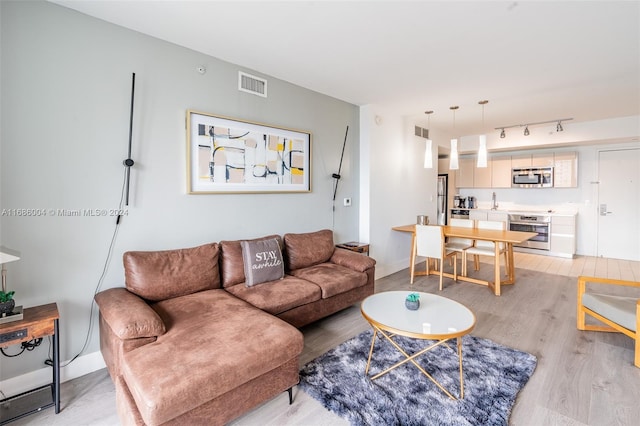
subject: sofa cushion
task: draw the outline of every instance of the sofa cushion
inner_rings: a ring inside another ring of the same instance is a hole
[[[363,272],[358,272],[343,266],[331,263],[324,263],[312,266],[307,268],[299,269],[290,272],[293,276],[307,280],[315,284],[321,288],[322,292],[322,298],[325,299],[348,291],[366,284],[368,280],[367,274]]]
[[[217,243],[210,243],[198,247],[163,251],[128,251],[123,256],[126,288],[133,293],[145,299],[152,301],[158,301],[185,295],[204,290],[220,288],[220,279],[218,265],[219,248]]]
[[[297,329],[281,320],[248,304],[223,290],[212,290],[159,302],[153,305],[167,327],[167,332],[154,342],[123,354],[122,375],[145,423],[151,425],[161,424],[197,407],[299,356],[303,347],[303,336]]]
[[[265,282],[278,280],[284,278],[284,265],[280,245],[274,237],[273,239],[254,241],[241,241],[243,257],[245,280],[246,287],[250,287]]]
[[[221,283],[224,288],[243,283],[245,282],[244,265],[241,242],[241,240],[235,240],[233,241],[222,241],[219,243],[221,260],[220,264],[221,272]],[[244,241],[257,241],[275,238],[282,248],[283,247],[282,238],[278,235],[271,235],[263,237]]]
[[[230,293],[258,308],[273,315],[277,315],[286,311],[321,299],[321,292],[320,287],[308,281],[287,275],[281,280],[256,285],[250,288],[240,285],[233,286],[226,289]]]
[[[333,238],[333,232],[329,230],[316,231],[316,232],[296,234],[289,233],[284,235],[284,243],[287,256],[286,257],[287,266],[288,270],[294,270],[307,267],[326,262],[330,259],[335,249]]]

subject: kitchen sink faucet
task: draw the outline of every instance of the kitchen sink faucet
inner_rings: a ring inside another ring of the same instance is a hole
[[[491,210],[497,210],[498,208],[498,203],[496,201],[496,194],[494,191],[492,194],[492,205]]]

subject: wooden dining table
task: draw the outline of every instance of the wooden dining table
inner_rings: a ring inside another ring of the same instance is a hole
[[[482,285],[486,285],[493,291],[496,296],[500,296],[501,292],[501,285],[509,285],[515,283],[515,269],[513,251],[513,243],[517,244],[535,237],[538,234],[534,232],[528,232],[504,230],[495,230],[448,226],[443,226],[443,229],[445,237],[452,237],[488,241],[494,242],[495,248],[494,273],[494,281],[488,281],[463,275],[457,275],[457,279]],[[428,267],[426,272],[415,271],[415,224],[392,227],[392,230],[412,234],[410,261],[410,268],[412,273],[416,275],[427,275],[433,273]],[[506,279],[501,279],[500,268],[500,250],[499,243],[504,243],[507,254],[507,259],[505,267],[506,273]],[[452,274],[443,273],[443,275],[453,278]]]

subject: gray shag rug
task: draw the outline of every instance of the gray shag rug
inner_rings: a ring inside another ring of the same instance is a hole
[[[517,395],[532,375],[537,363],[535,355],[500,345],[490,340],[467,335],[462,338],[463,344],[464,398],[459,400],[451,399],[409,362],[372,381],[369,377],[382,371],[404,358],[388,341],[379,335],[376,341],[368,378],[364,374],[373,332],[368,330],[347,341],[305,365],[300,372],[300,387],[329,410],[346,419],[353,425],[507,425],[509,416]],[[417,362],[455,397],[459,396],[459,367],[455,339],[449,342],[449,347],[441,345],[417,358]],[[427,346],[428,341],[395,336],[394,340],[410,355]]]

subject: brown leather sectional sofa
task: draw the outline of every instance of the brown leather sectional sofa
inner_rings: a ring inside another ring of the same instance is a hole
[[[224,241],[186,249],[150,252],[128,252],[124,254],[125,287],[108,289],[96,295],[95,299],[99,307],[101,350],[110,374],[116,386],[116,405],[122,424],[150,425],[173,424],[223,424],[288,389],[291,400],[291,388],[298,383],[299,357],[303,347],[303,337],[298,328],[350,306],[374,292],[375,262],[372,258],[334,246],[332,230],[322,230],[317,232],[268,236],[250,241],[276,240],[281,248],[285,274],[283,278],[247,287],[241,241]]]

